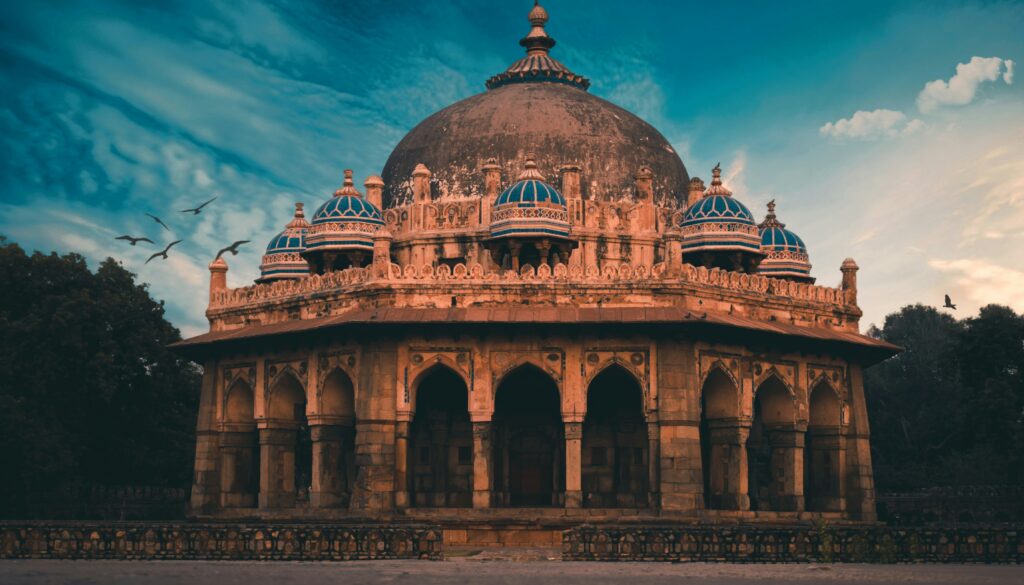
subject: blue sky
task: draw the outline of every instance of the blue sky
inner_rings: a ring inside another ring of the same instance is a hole
[[[483,81],[519,57],[530,1],[274,2],[269,0],[144,2],[37,2],[0,4],[0,232],[28,249],[78,251],[94,262],[111,255],[121,260],[167,302],[169,316],[187,335],[205,331],[206,265],[219,247],[237,238],[256,243],[230,262],[229,284],[239,287],[255,278],[263,245],[289,220],[293,200],[316,206],[338,186],[343,168],[355,168],[357,179],[380,172],[393,145],[424,116],[483,89]],[[593,81],[591,91],[630,109],[659,128],[680,152],[691,174],[706,177],[720,159],[730,188],[760,217],[769,198],[778,200],[778,216],[807,241],[819,284],[836,285],[842,259],[851,255],[859,262],[864,327],[908,302],[938,303],[948,291],[967,315],[989,301],[1024,307],[1024,94],[1013,70],[1024,58],[1024,2],[647,2],[547,0],[555,57]],[[186,240],[167,261],[143,264],[151,249],[126,247],[112,238],[122,233]],[[221,197],[197,218],[175,212],[216,195]],[[174,230],[166,233],[142,213],[161,215]]]

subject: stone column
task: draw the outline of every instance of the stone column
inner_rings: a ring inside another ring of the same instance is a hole
[[[193,480],[190,501],[190,510],[208,513],[215,509],[219,501],[220,472],[219,437],[217,430],[217,411],[218,393],[216,389],[217,365],[215,361],[209,360],[203,363],[204,368],[198,412]]]
[[[492,454],[491,443],[491,421],[486,421],[472,422],[473,444],[473,508],[489,508],[491,504],[491,458]]]
[[[659,474],[660,464],[660,425],[656,419],[649,419],[647,424],[648,438],[648,504],[649,508],[656,510],[660,508],[659,494],[660,480]]]
[[[220,503],[223,508],[236,508],[255,507],[257,503],[256,475],[257,459],[257,441],[255,429],[250,431],[231,431],[220,433],[221,474]]]
[[[746,450],[746,442],[750,432],[749,422],[745,423],[733,420],[710,420],[709,424],[710,436],[710,494],[708,499],[712,509],[739,510],[750,510],[750,501],[748,491],[748,474]]]
[[[399,420],[396,425],[395,438],[395,506],[399,509],[405,509],[410,506],[409,495],[409,482],[408,471],[409,457],[408,450],[410,421],[406,420]]]
[[[265,509],[294,508],[296,498],[295,479],[295,460],[296,430],[279,428],[269,429],[259,429],[260,457],[260,482],[259,507]]]
[[[344,477],[340,472],[344,463],[344,445],[347,428],[339,425],[314,425],[310,427],[312,446],[312,482],[310,498],[310,506],[322,508],[334,508],[341,507],[345,499],[346,486],[343,481]]]
[[[805,429],[796,427],[774,429],[768,430],[768,439],[772,447],[773,497],[772,508],[777,511],[799,512],[804,510],[804,443]]]
[[[582,449],[582,422],[564,422],[565,432],[565,508],[578,508],[582,506],[582,473],[581,469]]]

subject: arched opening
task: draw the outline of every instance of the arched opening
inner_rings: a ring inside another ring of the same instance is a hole
[[[224,411],[224,428],[220,438],[221,468],[221,506],[226,507],[256,507],[259,488],[259,445],[254,418],[254,404],[252,388],[243,380],[236,380],[230,387],[226,397]]]
[[[567,263],[572,247],[572,243],[560,240],[505,239],[493,246],[492,251],[495,262],[500,265],[502,270],[513,270],[518,272],[522,267],[530,266],[536,269],[543,265],[547,265],[552,268],[559,263]]]
[[[354,386],[349,376],[340,369],[334,369],[324,380],[320,394],[319,424],[311,427],[311,437],[313,441],[313,478],[311,500],[314,506],[348,508],[357,472],[355,454],[355,405]]]
[[[705,508],[710,509],[739,509],[741,491],[739,469],[735,463],[739,453],[738,437],[739,399],[739,390],[729,375],[717,366],[709,373],[702,387],[701,401],[700,442]]]
[[[792,490],[787,490],[787,483],[792,483],[794,478],[788,477],[790,467],[785,458],[792,454],[789,446],[783,447],[783,439],[791,434],[795,419],[795,412],[793,400],[785,384],[776,376],[771,376],[760,385],[755,394],[752,423],[747,441],[748,489],[751,511],[781,510],[787,507],[780,500]]]
[[[583,423],[582,438],[582,477],[583,505],[589,507],[646,507],[648,502],[648,448],[643,406],[643,392],[635,377],[624,368],[616,364],[604,370],[590,382],[587,397],[587,412]]]
[[[554,381],[540,369],[531,365],[524,365],[511,372],[501,381],[496,392],[493,424],[495,504],[501,506],[564,506],[565,480],[565,444],[558,388]]]
[[[810,413],[806,439],[805,485],[807,506],[808,511],[842,511],[841,489],[842,436],[841,429],[841,407],[838,395],[828,383],[822,380],[814,386],[810,394]]]
[[[410,472],[410,503],[418,507],[472,507],[473,456],[472,429],[468,411],[468,392],[464,379],[447,367],[439,365],[428,371],[417,385],[415,397],[415,414],[409,430],[408,468]]]
[[[272,386],[267,409],[267,432],[261,442],[264,448],[261,464],[265,470],[264,477],[267,482],[260,485],[268,496],[265,507],[288,507],[308,502],[312,478],[312,443],[306,413],[306,401],[304,389],[294,375],[288,373],[281,376]]]

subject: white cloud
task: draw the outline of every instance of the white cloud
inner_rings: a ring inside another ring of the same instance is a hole
[[[927,83],[917,97],[917,106],[922,113],[930,113],[943,106],[963,106],[972,102],[981,83],[997,80],[1001,75],[1006,84],[1012,84],[1014,62],[996,57],[986,58],[975,56],[969,62],[957,64],[955,75],[947,81],[939,79]]]
[[[970,303],[979,307],[992,303],[1007,305],[1018,311],[1024,311],[1024,272],[1002,266],[985,259],[973,258],[952,260],[933,259],[928,262],[929,266],[939,271],[956,275],[954,281],[959,291],[966,296]]]
[[[850,117],[827,123],[820,127],[819,132],[824,136],[840,139],[845,138],[869,140],[873,139],[890,138],[915,132],[923,128],[924,124],[921,120],[915,119],[908,120],[905,114],[901,112],[887,109],[877,109],[872,111],[860,110],[856,112]]]

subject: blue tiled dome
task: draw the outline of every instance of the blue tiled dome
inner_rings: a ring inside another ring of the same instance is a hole
[[[710,222],[740,223],[752,226],[756,225],[753,215],[741,202],[729,196],[723,195],[713,195],[702,198],[692,205],[686,212],[682,221],[683,226],[693,225]]]
[[[547,203],[565,207],[565,200],[555,188],[538,179],[526,179],[518,181],[501,193],[495,203],[496,207],[505,205],[514,204],[520,207],[532,207]]]
[[[270,240],[260,265],[261,275],[257,282],[270,282],[276,280],[301,278],[309,274],[308,264],[301,258],[301,254],[306,250],[306,237],[311,225],[304,219],[303,203],[296,203],[294,218],[287,224],[284,230],[276,235]]]
[[[381,211],[375,205],[356,195],[336,195],[322,205],[315,213],[312,220],[313,225],[336,222],[360,222],[380,225],[384,225]]]
[[[287,229],[274,236],[269,243],[266,249],[266,254],[289,253],[301,253],[305,248],[305,237],[306,229],[297,230]]]
[[[772,277],[814,283],[814,278],[810,276],[811,266],[806,246],[802,239],[790,230],[786,229],[786,225],[780,222],[775,215],[775,203],[774,199],[768,203],[768,212],[763,222],[759,225],[761,240],[761,251],[765,254],[765,258],[758,267],[758,273]]]

